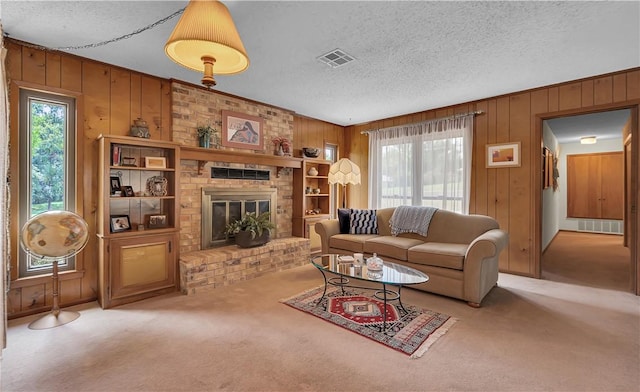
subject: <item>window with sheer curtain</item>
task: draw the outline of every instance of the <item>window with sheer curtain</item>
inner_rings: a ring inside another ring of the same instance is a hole
[[[470,189],[473,114],[458,117],[399,126],[368,132],[369,138],[369,206],[376,209],[403,205],[430,206],[468,214]]]

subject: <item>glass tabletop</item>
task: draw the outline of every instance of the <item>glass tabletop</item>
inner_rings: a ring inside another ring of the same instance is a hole
[[[366,265],[362,265],[354,264],[353,257],[334,254],[322,254],[311,258],[312,264],[317,268],[324,271],[328,271],[338,275],[363,280],[395,285],[409,285],[427,282],[430,278],[425,274],[413,268],[382,260],[384,261],[382,270],[378,271],[372,271],[368,269]],[[341,260],[342,257],[346,258]]]

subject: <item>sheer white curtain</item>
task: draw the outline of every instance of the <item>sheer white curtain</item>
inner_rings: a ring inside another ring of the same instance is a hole
[[[473,114],[463,116],[387,128],[369,132],[369,208],[382,208],[402,205],[431,206],[468,214],[470,191]]]

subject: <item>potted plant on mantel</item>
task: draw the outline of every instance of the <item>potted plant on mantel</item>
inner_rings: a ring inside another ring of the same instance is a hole
[[[275,224],[270,221],[270,212],[265,212],[259,215],[254,212],[250,212],[245,214],[242,218],[226,225],[225,233],[227,236],[235,234],[236,244],[243,248],[249,248],[262,245],[269,242],[271,229],[275,228]]]
[[[214,140],[214,146],[216,149],[218,145],[217,134],[217,130],[210,125],[209,124],[205,125],[201,125],[197,127],[197,132],[199,140],[199,147],[209,148],[212,136],[213,136]]]

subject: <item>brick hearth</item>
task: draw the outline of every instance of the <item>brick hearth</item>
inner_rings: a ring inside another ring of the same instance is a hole
[[[303,265],[309,262],[310,250],[310,243],[308,239],[295,237],[275,239],[262,246],[253,248],[240,248],[234,245],[202,250],[181,254],[180,259],[180,281],[181,293],[189,295],[195,294],[197,290],[230,285],[237,282],[251,279],[269,273],[283,270]]]

